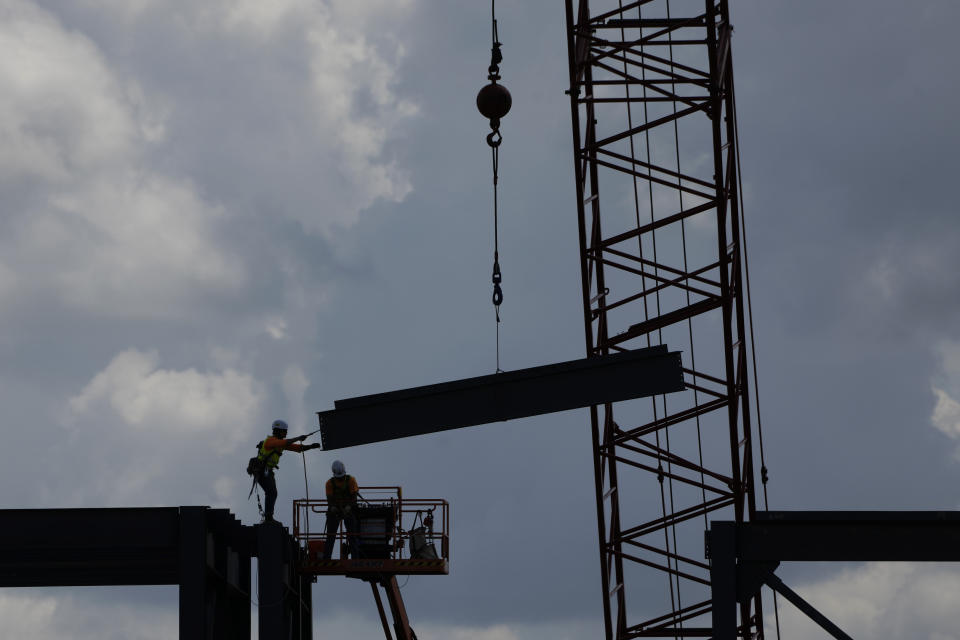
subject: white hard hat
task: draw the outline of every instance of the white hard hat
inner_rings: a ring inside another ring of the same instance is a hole
[[[332,464],[332,470],[334,477],[338,478],[342,477],[346,474],[345,469],[344,463],[339,460],[335,460]]]

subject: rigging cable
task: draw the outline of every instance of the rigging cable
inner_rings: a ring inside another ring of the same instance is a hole
[[[664,542],[669,570],[667,576],[672,610],[675,615],[679,608],[680,592],[679,578],[675,582],[673,572],[676,567],[671,565],[671,550],[670,525],[665,525],[664,530]],[[664,487],[663,458],[659,429],[654,434],[657,456],[661,509],[665,523],[669,521],[666,503],[666,495]],[[645,130],[645,143],[648,192],[650,214],[652,220],[654,207],[653,196],[653,184],[651,166],[649,129]],[[632,180],[636,220],[637,228],[641,227],[640,216],[640,199],[636,180]],[[628,131],[633,131],[632,102],[630,98],[630,84],[625,87],[627,102]],[[644,271],[641,275],[642,289],[644,293],[644,321],[649,320],[649,306],[646,299],[646,284],[647,276]],[[658,271],[655,266],[653,277],[655,287],[656,313],[660,315],[660,304],[659,289],[656,285]],[[632,167],[637,165],[634,136],[629,135],[629,142]],[[647,96],[646,85],[646,65],[641,65],[642,93],[644,100]],[[656,230],[651,230],[653,253],[653,263],[657,265]],[[642,238],[638,234],[637,241],[639,259],[643,265],[644,257]],[[656,397],[651,398],[654,423],[659,420]],[[648,119],[647,103],[642,100],[644,121]],[[623,57],[624,75],[628,77],[627,68],[627,56]],[[669,483],[672,503],[672,476],[667,474]],[[650,334],[646,334],[647,348],[652,345]],[[626,40],[625,29],[621,27],[621,39]],[[642,10],[638,5],[637,10],[638,18],[642,18]],[[625,9],[621,0],[618,2],[621,12]],[[642,40],[640,46],[640,56],[644,56]]]
[[[310,536],[309,520],[309,516],[311,509],[309,495],[309,489],[307,477],[305,453],[301,450],[301,457],[303,464],[305,487],[305,497],[306,501],[305,520],[306,540],[309,540]]]
[[[740,219],[740,230],[742,235],[745,287],[747,312],[749,324],[750,346],[754,387],[754,400],[758,432],[761,466],[761,479],[763,494],[764,508],[769,511],[769,504],[767,484],[768,480],[768,469],[765,463],[763,440],[762,423],[760,410],[759,389],[752,304],[745,215],[744,211],[741,161],[735,90],[731,71],[730,87],[736,159],[737,182]],[[778,608],[778,593],[773,589],[775,626],[778,640],[781,636]]]
[[[677,186],[680,212],[685,210],[680,152],[679,131],[676,100],[677,96],[677,86],[675,81],[670,84],[675,99],[672,101],[675,157],[677,177]],[[694,407],[700,407],[697,383],[697,373],[692,318],[688,317],[686,322],[690,351],[690,370],[692,379],[693,401]],[[702,429],[699,411],[695,417],[698,450],[698,462],[700,469],[701,501],[705,505],[707,501],[706,492],[706,481],[704,467]],[[680,220],[681,239],[683,258],[683,272],[689,275],[689,266],[686,227],[686,217]],[[670,69],[675,67],[673,34],[671,30],[667,35],[669,46]],[[683,286],[687,306],[692,305],[688,276]],[[667,20],[671,19],[671,0],[667,0],[666,7]],[[704,527],[708,528],[708,510],[704,508],[703,513]],[[669,429],[666,433],[668,453],[670,450]],[[674,546],[677,547],[676,537],[676,528],[674,528]],[[664,397],[664,413],[666,414],[666,397]],[[668,471],[672,466],[668,462]],[[679,562],[674,566],[679,569]]]
[[[512,98],[508,90],[497,82],[501,77],[499,73],[499,65],[502,60],[501,45],[499,41],[495,8],[495,0],[491,0],[491,60],[488,70],[488,79],[490,83],[482,88],[477,95],[476,102],[478,109],[483,116],[489,119],[491,131],[485,138],[491,150],[493,182],[494,256],[491,281],[493,285],[492,302],[495,308],[496,332],[496,372],[500,373],[500,306],[503,302],[502,275],[499,260],[498,228],[499,224],[498,197],[499,147],[502,142],[502,136],[500,130],[500,119],[508,113],[512,103]]]
[[[675,70],[673,31],[669,30],[667,34],[669,55],[669,68],[671,72],[671,90],[673,97],[671,104],[673,114],[674,148],[676,162],[678,202],[680,211],[685,211],[680,152],[679,131],[677,112],[677,88]],[[702,504],[706,504],[705,478],[703,468],[703,453],[700,417],[699,413],[695,416],[700,472],[701,494]],[[693,402],[695,407],[699,405],[698,392],[696,386],[696,364],[692,324],[692,318],[687,317],[687,325],[693,375]],[[686,236],[686,218],[682,218],[680,222],[684,274],[689,274],[689,267]],[[672,527],[674,551],[678,557],[674,562],[674,568],[679,571],[679,549],[676,526]],[[685,292],[687,306],[691,306],[691,295],[688,277],[682,286]],[[683,608],[680,590],[680,576],[676,578],[678,609]],[[670,439],[670,428],[665,430],[665,436],[668,456],[672,455]],[[669,485],[671,510],[675,509],[672,477]],[[666,0],[666,15],[669,22],[671,18],[671,1]],[[662,399],[664,416],[669,415],[667,407],[667,398],[665,394]],[[667,469],[672,475],[672,462],[668,459]],[[662,328],[658,332],[661,344],[663,343]],[[707,509],[704,507],[704,521],[707,522]],[[684,629],[682,619],[678,624],[680,629]]]

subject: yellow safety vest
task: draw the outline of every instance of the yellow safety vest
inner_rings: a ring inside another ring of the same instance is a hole
[[[283,449],[276,449],[268,450],[265,446],[266,439],[261,444],[258,456],[259,459],[265,462],[267,468],[272,471],[278,467],[279,459],[282,453]]]

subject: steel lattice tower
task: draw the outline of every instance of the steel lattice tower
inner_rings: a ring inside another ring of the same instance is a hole
[[[730,26],[727,0],[578,0],[566,0],[570,83],[586,346],[588,357],[661,343],[682,351],[686,391],[648,400],[593,406],[591,411],[606,638],[711,636],[709,578],[702,534],[713,516],[747,522],[756,510],[750,410],[750,382],[745,308]],[[740,609],[740,635],[762,638],[762,610],[759,595]]]

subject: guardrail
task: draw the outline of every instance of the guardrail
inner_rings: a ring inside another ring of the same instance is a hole
[[[326,499],[294,500],[293,535],[305,553],[300,571],[317,574],[361,574],[365,573],[424,574],[447,574],[449,569],[450,537],[449,503],[441,499],[405,499],[399,486],[360,487],[360,498],[355,508],[358,524],[356,533],[349,534],[342,521],[334,538],[334,546],[339,542],[339,550],[329,560],[323,559],[326,540],[326,517],[329,503]],[[347,558],[351,534],[357,538],[359,557]]]

